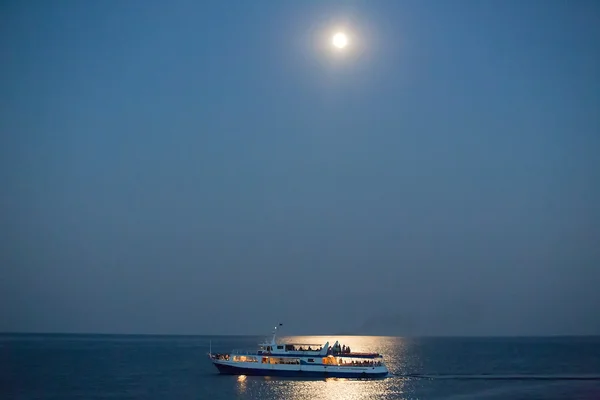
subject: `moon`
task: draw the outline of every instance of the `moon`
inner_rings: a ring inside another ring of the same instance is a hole
[[[333,36],[332,41],[333,46],[334,46],[339,49],[342,49],[346,47],[348,43],[348,39],[347,35],[341,32],[338,32]]]

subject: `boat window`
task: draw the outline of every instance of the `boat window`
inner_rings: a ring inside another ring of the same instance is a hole
[[[313,358],[309,358],[308,361],[309,362],[314,362],[314,359]]]
[[[237,355],[233,357],[233,361],[236,362],[258,362],[257,358],[253,356],[239,356]]]
[[[263,357],[262,359],[262,363],[271,364],[290,364],[299,365],[300,363],[300,359],[298,358],[292,358],[284,357],[280,358],[276,357]]]
[[[281,358],[278,360],[278,364],[294,364],[292,365],[300,364],[300,359],[294,358],[290,358],[284,357],[286,358]]]
[[[323,358],[322,361],[324,365],[338,365],[338,360],[335,358],[331,356],[329,356]]]
[[[341,365],[352,367],[377,367],[383,365],[383,359],[379,357],[377,358],[342,358]]]
[[[278,344],[277,349],[282,349],[285,347],[283,345],[279,345]]]

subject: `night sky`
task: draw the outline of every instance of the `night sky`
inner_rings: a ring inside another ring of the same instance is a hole
[[[0,8],[0,331],[45,332],[216,334],[265,334],[279,321],[290,334],[366,333],[404,335],[509,335],[600,334],[600,3],[591,0],[287,1],[7,1]],[[347,49],[334,50],[329,37],[340,28],[351,38]]]

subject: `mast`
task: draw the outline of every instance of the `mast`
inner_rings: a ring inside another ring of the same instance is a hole
[[[276,343],[276,337],[278,326],[275,326],[273,331],[272,334],[272,345],[275,345]],[[284,324],[280,323],[279,324],[280,327]]]

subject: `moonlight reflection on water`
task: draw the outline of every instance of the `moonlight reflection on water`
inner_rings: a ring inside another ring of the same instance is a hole
[[[255,377],[244,377],[237,377],[238,394],[247,394],[251,391],[256,398],[282,398],[294,400],[354,400],[392,397],[397,398],[403,393],[404,379],[396,377],[368,380],[337,378],[318,379]],[[300,337],[287,337],[281,341],[300,343],[324,343],[328,341],[332,343],[339,339],[340,344],[349,345],[355,352],[377,352],[383,354],[386,363],[391,371],[402,367],[401,354],[398,349],[403,347],[400,338],[349,336],[331,337],[327,336],[304,336]],[[395,354],[391,355],[392,347]]]

